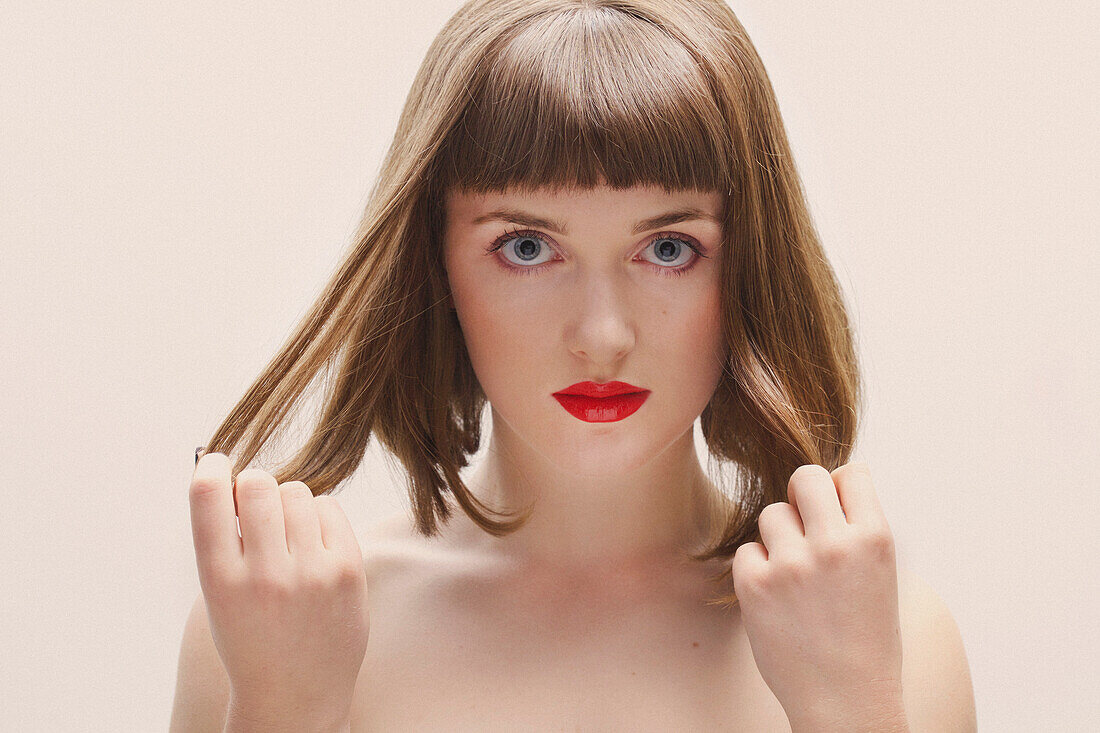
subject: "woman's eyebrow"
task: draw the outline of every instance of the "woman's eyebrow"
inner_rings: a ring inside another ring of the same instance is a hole
[[[569,236],[568,230],[562,222],[542,217],[520,210],[511,208],[500,208],[474,218],[472,224],[476,225],[489,221],[497,220],[518,225],[543,229],[562,236]],[[636,223],[631,231],[633,235],[686,221],[703,219],[721,223],[718,217],[695,207],[684,207],[644,219]]]

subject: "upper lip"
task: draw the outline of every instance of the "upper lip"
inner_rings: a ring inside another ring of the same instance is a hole
[[[573,384],[554,394],[570,394],[591,397],[605,397],[649,391],[624,382],[614,381],[601,384],[591,381],[584,381]]]

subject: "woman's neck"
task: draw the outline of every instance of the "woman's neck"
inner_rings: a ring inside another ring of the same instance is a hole
[[[493,508],[514,511],[534,502],[532,515],[524,526],[508,536],[497,538],[471,524],[480,549],[540,572],[643,568],[649,564],[681,562],[689,553],[701,550],[721,525],[728,503],[707,478],[697,458],[690,430],[669,448],[632,471],[581,477],[554,468],[537,454],[495,433],[486,458],[466,481],[474,495]]]

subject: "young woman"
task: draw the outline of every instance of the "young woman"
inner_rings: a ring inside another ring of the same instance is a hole
[[[172,730],[398,731],[402,730],[959,731],[975,729],[972,692],[962,643],[950,614],[926,584],[896,568],[893,540],[865,463],[850,462],[861,408],[859,370],[843,299],[812,224],[768,76],[741,23],[721,0],[471,0],[452,17],[435,40],[415,81],[352,249],[297,331],[197,455],[189,498],[201,593],[185,630]],[[375,524],[362,547],[332,495],[359,465],[372,435],[406,468],[412,510]],[[300,398],[325,369],[323,412],[302,448],[274,475],[248,466],[283,426]],[[700,467],[692,437],[697,417],[711,458],[732,465],[737,484],[730,491]],[[491,439],[484,459],[469,476],[458,473],[480,447],[484,406],[491,407]]]

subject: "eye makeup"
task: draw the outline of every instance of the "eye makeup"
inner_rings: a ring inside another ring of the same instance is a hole
[[[663,267],[647,261],[658,274],[664,276],[681,276],[693,269],[700,259],[709,259],[709,255],[705,254],[705,249],[692,239],[684,235],[671,232],[661,232],[651,238],[649,244],[665,239],[670,239],[684,243],[696,255],[688,264],[677,267]],[[486,255],[492,255],[502,249],[508,241],[517,237],[529,237],[550,244],[549,238],[536,231],[524,229],[513,229],[505,232],[488,245],[485,251]],[[526,267],[514,265],[498,256],[496,260],[501,267],[512,274],[523,275],[539,274],[552,263],[548,262],[537,266]]]

